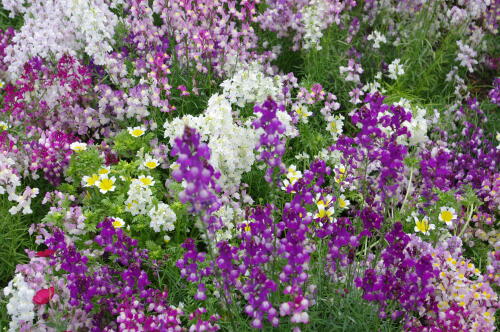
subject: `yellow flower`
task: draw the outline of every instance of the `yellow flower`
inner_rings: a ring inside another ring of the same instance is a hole
[[[340,183],[341,182],[345,179],[346,175],[346,171],[347,173],[345,166],[341,165],[339,165],[336,169],[335,173],[336,173],[335,177],[334,179],[336,183]]]
[[[454,208],[446,207],[441,207],[441,210],[439,216],[439,220],[446,223],[447,226],[452,226],[452,221],[456,219],[457,217],[456,213]]]
[[[115,190],[115,186],[114,185],[116,180],[114,176],[110,178],[105,177],[96,182],[96,186],[100,189],[100,192],[104,194],[108,192],[109,191],[113,191]]]
[[[0,121],[0,130],[3,131],[7,130],[9,127],[7,123],[3,121]]]
[[[333,206],[330,206],[332,201],[332,196],[330,195],[325,196],[327,197],[321,198],[318,194],[316,203],[317,205],[318,211],[315,215],[314,218],[328,218],[331,222],[333,219],[334,210]]]
[[[143,164],[146,168],[151,169],[153,169],[159,166],[159,162],[158,160],[153,158],[149,156],[147,156]]]
[[[134,137],[138,137],[142,136],[145,132],[146,130],[145,128],[141,126],[136,126],[138,127],[128,128],[127,128],[130,135]]]
[[[431,230],[435,229],[435,225],[434,224],[430,224],[428,219],[427,217],[423,217],[423,218],[419,220],[420,219],[416,216],[414,216],[415,222],[415,224],[414,231],[418,233],[419,232],[423,233],[425,235],[429,235],[429,230]]]
[[[289,169],[288,167],[287,177],[290,181],[291,186],[292,185],[300,179],[302,178],[302,174],[301,171],[296,170],[296,166],[294,165],[290,165]]]
[[[102,176],[106,175],[110,173],[110,167],[108,166],[104,166],[106,167],[103,167],[98,170],[98,174],[101,176]]]
[[[346,208],[350,205],[350,201],[348,200],[346,200],[345,195],[342,194],[338,199],[337,202],[338,202],[338,206],[342,209]]]
[[[85,187],[90,187],[96,184],[96,183],[100,178],[98,174],[93,174],[90,176],[84,176],[82,179],[82,185]]]
[[[83,151],[87,149],[87,144],[85,143],[79,142],[75,142],[70,145],[70,149],[71,149],[76,152],[78,152]]]
[[[117,217],[113,217],[111,218],[115,220],[112,223],[113,227],[116,228],[121,228],[125,226],[125,223],[123,219]]]
[[[4,87],[5,83],[3,80],[0,80],[0,89]]]
[[[138,179],[141,182],[142,186],[146,187],[151,186],[155,184],[155,182],[152,176],[148,176],[140,175]]]

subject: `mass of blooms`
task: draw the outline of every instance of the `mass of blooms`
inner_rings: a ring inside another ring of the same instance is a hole
[[[0,229],[22,231],[20,238],[0,234],[0,331],[94,331],[355,331],[490,332],[500,327],[500,120],[500,63],[498,25],[500,2],[493,0],[239,0],[0,0],[0,177]]]

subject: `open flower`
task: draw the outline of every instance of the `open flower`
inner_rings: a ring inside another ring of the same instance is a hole
[[[138,178],[139,183],[140,181],[141,186],[146,187],[152,186],[156,183],[155,182],[152,176],[148,176],[140,175]]]
[[[127,129],[130,135],[134,137],[138,137],[143,136],[146,130],[145,128],[141,126],[136,126],[138,127],[129,128],[131,127],[127,128]]]
[[[70,144],[70,149],[71,149],[76,152],[85,151],[87,148],[87,144],[82,142],[75,142]]]
[[[114,177],[109,178],[107,177],[103,177],[98,181],[96,182],[96,186],[99,188],[100,192],[104,194],[108,192],[109,191],[113,191],[115,190],[115,186],[116,178]]]
[[[314,218],[321,218],[319,219],[327,218],[331,221],[333,220],[334,208],[331,203],[332,203],[333,197],[329,195],[322,197],[318,194],[317,198],[316,199],[316,203],[318,210],[318,211],[314,216]]]
[[[337,200],[339,208],[343,209],[347,208],[350,204],[350,201],[346,199],[345,195],[342,194],[341,196],[337,198]]]
[[[51,300],[55,293],[55,291],[54,287],[51,287],[47,289],[42,289],[37,292],[34,296],[33,299],[33,303],[40,305],[46,304]]]
[[[102,176],[107,175],[110,173],[110,166],[107,166],[100,168],[97,173],[102,177]]]
[[[291,165],[288,169],[287,175],[286,175],[291,185],[295,184],[298,180],[302,178],[302,172],[297,170],[295,165]]]
[[[452,221],[454,221],[457,217],[456,213],[454,208],[448,207],[441,207],[441,210],[439,214],[439,220],[443,222],[445,222],[448,227],[452,226]]]
[[[56,251],[49,249],[45,249],[47,250],[40,251],[35,254],[36,257],[48,257],[52,256],[55,252]]]
[[[428,219],[427,217],[419,218],[415,215],[413,215],[415,221],[415,225],[414,230],[417,234],[419,232],[425,235],[430,235],[429,231],[435,229],[435,225],[434,224],[430,224]]]
[[[144,163],[143,165],[149,169],[153,169],[157,167],[158,167],[159,163],[160,162],[156,159],[149,156],[148,155],[145,159]]]
[[[4,122],[5,121],[0,121],[0,131],[4,131],[8,129],[9,127],[8,123]]]
[[[312,112],[308,111],[308,109],[306,105],[300,104],[298,105],[294,105],[292,108],[297,114],[300,120],[306,123],[308,122],[308,117],[312,115]]]
[[[82,179],[82,185],[85,187],[90,187],[96,185],[100,178],[98,174],[93,174],[90,176],[84,176]]]
[[[125,226],[125,223],[123,219],[118,217],[111,217],[113,220],[112,224],[114,228],[121,228]]]

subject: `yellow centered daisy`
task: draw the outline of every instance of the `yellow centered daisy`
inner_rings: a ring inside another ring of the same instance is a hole
[[[127,128],[130,135],[134,137],[138,137],[142,136],[145,132],[145,128],[138,126],[140,127],[128,128]]]
[[[109,167],[104,167],[99,169],[98,172],[99,175],[106,175],[110,173],[110,167],[108,166]]]
[[[150,159],[152,160],[148,160],[144,162],[144,166],[150,169],[153,169],[157,167],[158,166],[158,162],[156,160]]]
[[[116,228],[121,228],[126,225],[125,224],[125,223],[123,219],[117,217],[113,217],[114,221],[112,223],[113,227]]]
[[[93,174],[90,176],[84,176],[82,180],[83,180],[85,188],[86,187],[94,186],[96,183],[100,178],[98,174]]]
[[[140,175],[138,179],[142,184],[142,185],[146,186],[150,186],[154,185],[154,182],[153,177],[149,176]]]
[[[87,144],[85,143],[79,142],[75,142],[70,145],[70,149],[71,149],[76,152],[78,152],[86,150],[87,146]]]
[[[103,178],[99,181],[96,184],[100,190],[101,193],[106,193],[109,191],[114,191],[115,187],[114,184],[116,179],[113,177],[111,178]]]
[[[0,121],[0,130],[4,131],[8,129],[8,126],[6,122]]]
[[[452,224],[452,221],[456,219],[458,217],[457,216],[454,209],[449,207],[441,207],[441,210],[439,214],[439,220],[445,223],[449,226],[453,225]]]

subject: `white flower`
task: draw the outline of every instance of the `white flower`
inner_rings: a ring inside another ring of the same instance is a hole
[[[6,297],[11,296],[6,306],[7,312],[11,317],[9,325],[9,331],[18,331],[21,327],[22,323],[30,325],[35,317],[33,299],[36,290],[30,288],[23,278],[22,274],[18,273],[14,277],[4,289],[4,294]]]
[[[125,223],[123,219],[118,217],[111,217],[113,220],[112,224],[114,228],[121,228],[125,226]]]
[[[85,151],[87,148],[87,144],[82,142],[75,142],[70,144],[70,149],[71,149],[76,152]]]
[[[403,64],[400,64],[400,59],[395,59],[388,67],[388,73],[389,71],[388,77],[394,80],[395,80],[400,76],[401,76],[405,73]]]
[[[128,192],[128,197],[125,203],[125,211],[130,212],[133,216],[146,214],[149,210],[149,205],[152,200],[152,190],[148,187],[144,187],[142,183],[137,179],[133,179],[130,185]]]
[[[350,201],[346,199],[345,195],[341,194],[337,199],[337,203],[339,208],[344,209],[350,206]]]
[[[159,161],[156,159],[148,155],[146,155],[143,165],[144,166],[149,169],[154,169],[159,166]]]
[[[446,223],[447,226],[450,227],[453,225],[453,221],[457,219],[457,216],[454,208],[448,207],[441,207],[439,215],[439,220]]]
[[[99,191],[104,194],[110,191],[114,191],[116,187],[115,186],[116,178],[114,177],[109,178],[104,176],[100,178],[101,179],[94,184],[99,188]]]
[[[335,141],[343,132],[343,121],[344,117],[342,115],[338,115],[336,116],[330,116],[326,119],[328,123],[327,129],[332,135]]]
[[[18,195],[14,192],[9,194],[9,200],[17,203],[17,206],[13,206],[8,210],[12,215],[16,214],[22,210],[22,214],[30,214],[33,212],[31,208],[31,200],[37,196],[40,190],[37,188],[26,187],[22,195]]]
[[[156,183],[155,182],[152,176],[150,176],[140,175],[137,180],[141,183],[141,186],[146,187],[152,186]]]
[[[143,136],[146,130],[145,128],[141,126],[137,126],[137,127],[130,128],[129,126],[127,129],[129,134],[134,137],[138,137]]]
[[[148,215],[151,219],[150,226],[155,232],[166,231],[173,231],[175,228],[174,224],[176,220],[176,215],[172,209],[166,203],[160,202],[156,207],[152,207],[148,213]]]
[[[8,129],[10,127],[7,122],[1,121],[0,122],[0,131],[4,131]]]
[[[307,123],[308,121],[308,117],[312,115],[312,112],[308,111],[308,109],[306,105],[302,104],[295,104],[292,106],[292,110],[296,112],[299,117],[299,120],[304,121],[302,122]]]
[[[96,185],[96,184],[100,179],[99,175],[97,174],[93,174],[90,176],[83,176],[82,181],[82,186],[85,187],[90,187]]]
[[[418,218],[416,214],[411,214],[414,218],[415,224],[414,231],[418,233],[419,232],[425,235],[429,235],[431,233],[428,231],[436,229],[434,224],[430,224],[428,217],[424,216],[422,219]]]
[[[369,40],[373,40],[374,42],[374,43],[373,47],[377,49],[380,48],[380,44],[383,43],[387,43],[386,37],[379,32],[380,31],[375,30],[374,32],[370,34],[367,38]]]

